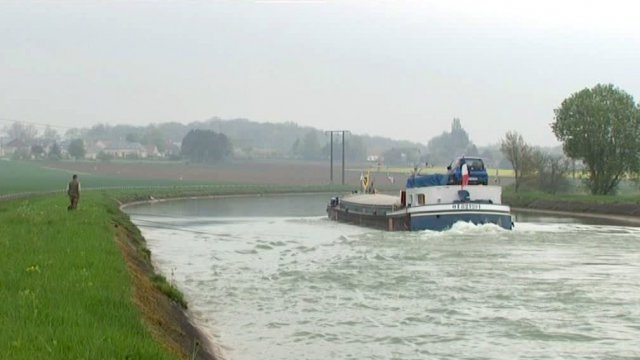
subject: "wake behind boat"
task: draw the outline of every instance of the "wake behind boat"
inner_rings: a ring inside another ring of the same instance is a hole
[[[502,187],[486,185],[488,177],[482,159],[461,157],[452,163],[447,174],[420,175],[414,174],[407,179],[406,188],[400,192],[400,197],[375,193],[369,186],[368,181],[363,182],[363,192],[342,197],[333,197],[327,208],[328,217],[333,220],[392,231],[405,230],[434,230],[439,231],[449,229],[457,222],[461,221],[476,224],[495,224],[505,229],[512,229],[513,225],[509,206],[501,203]]]

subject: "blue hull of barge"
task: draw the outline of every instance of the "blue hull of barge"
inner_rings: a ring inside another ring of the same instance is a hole
[[[457,222],[465,222],[472,223],[476,225],[489,224],[495,224],[507,230],[511,230],[513,226],[511,215],[507,214],[492,214],[471,213],[467,214],[451,214],[435,215],[431,214],[425,215],[412,214],[410,222],[411,230],[416,231],[426,230],[441,231],[449,229]]]
[[[493,224],[510,231],[513,227],[512,218],[509,211],[496,211],[495,209],[491,211],[439,211],[385,214],[366,213],[345,209],[338,206],[328,206],[327,211],[329,218],[337,221],[386,230],[393,231],[421,231],[425,230],[440,231],[450,229],[456,222],[468,222],[476,225]]]

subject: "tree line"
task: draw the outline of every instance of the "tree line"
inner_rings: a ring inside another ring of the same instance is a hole
[[[550,125],[554,135],[562,144],[562,154],[556,154],[536,148],[526,143],[523,136],[514,131],[508,131],[498,146],[478,148],[470,139],[459,119],[453,119],[450,130],[433,137],[426,145],[367,136],[347,135],[345,145],[345,155],[348,161],[363,161],[373,152],[381,155],[385,165],[406,165],[419,164],[446,165],[452,157],[464,154],[482,156],[491,167],[505,168],[505,163],[514,169],[515,191],[532,188],[554,193],[567,189],[570,184],[568,173],[577,174],[592,194],[614,194],[623,179],[637,178],[640,173],[640,107],[630,94],[610,84],[599,84],[592,88],[585,88],[569,96],[554,111],[554,120]],[[294,123],[278,124],[263,124],[242,120],[226,122],[216,118],[202,123],[183,124],[169,123],[144,127],[97,125],[89,129],[71,129],[65,134],[66,142],[65,148],[71,157],[84,158],[86,142],[107,137],[167,147],[176,143],[172,140],[179,136],[178,155],[193,162],[219,162],[234,155],[234,147],[244,149],[277,142],[280,149],[288,147],[278,156],[310,160],[320,160],[329,158],[330,149],[326,134],[316,129],[300,127]],[[61,137],[51,128],[46,128],[41,138],[33,125],[15,123],[3,130],[8,136],[30,144],[30,154],[38,157],[61,158]],[[334,156],[340,159],[342,149],[341,138],[334,137]],[[241,129],[252,129],[245,134]]]
[[[575,173],[577,164],[581,170],[583,183],[593,195],[606,195],[615,193],[621,181],[626,178],[637,177],[640,172],[640,105],[636,103],[631,95],[611,84],[599,84],[594,87],[581,90],[566,98],[554,112],[555,116],[551,128],[555,136],[562,144],[564,156],[549,155],[535,149],[524,141],[523,136],[513,131],[507,132],[501,143],[501,151],[511,164],[514,171],[516,192],[523,187],[534,187],[552,193],[564,190],[567,186],[569,170]]]

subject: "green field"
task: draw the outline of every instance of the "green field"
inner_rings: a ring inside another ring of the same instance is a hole
[[[64,192],[71,177],[72,173],[62,170],[46,168],[35,162],[13,161],[8,161],[0,160],[0,195],[5,194],[40,191],[57,191]],[[85,188],[115,187],[130,186],[128,187],[142,186],[146,187],[161,186],[172,186],[183,184],[176,181],[147,179],[128,179],[120,177],[115,177],[97,176],[89,174],[79,174],[82,184],[91,184]],[[188,184],[196,185],[200,183],[192,182]]]
[[[221,194],[275,192],[291,191],[295,192],[308,191],[312,192],[323,191],[348,191],[350,187],[337,185],[298,185],[252,184],[238,184],[226,182],[194,181],[182,181],[147,178],[146,179],[96,175],[79,173],[83,191],[107,189],[111,194],[133,198],[138,194],[148,194],[151,188],[156,197],[187,196],[210,193]],[[10,161],[0,161],[0,198],[4,195],[29,192],[58,192],[62,196],[66,196],[66,187],[72,175],[69,171],[47,168],[36,162]],[[176,163],[167,164],[160,163],[152,165],[161,166],[171,166],[178,167]]]

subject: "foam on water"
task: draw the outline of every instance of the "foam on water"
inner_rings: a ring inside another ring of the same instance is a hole
[[[459,223],[446,232],[386,232],[332,222],[321,216],[243,216],[211,217],[200,215],[154,218],[145,211],[145,216],[131,218],[141,226],[158,267],[185,293],[197,320],[213,334],[231,359],[319,359],[530,358],[543,359],[640,357],[640,231],[636,228],[569,223],[517,223],[514,231],[506,231],[496,226]],[[153,226],[166,221],[174,227]],[[170,208],[164,207],[163,214],[170,215]],[[174,214],[185,213],[183,207]]]

